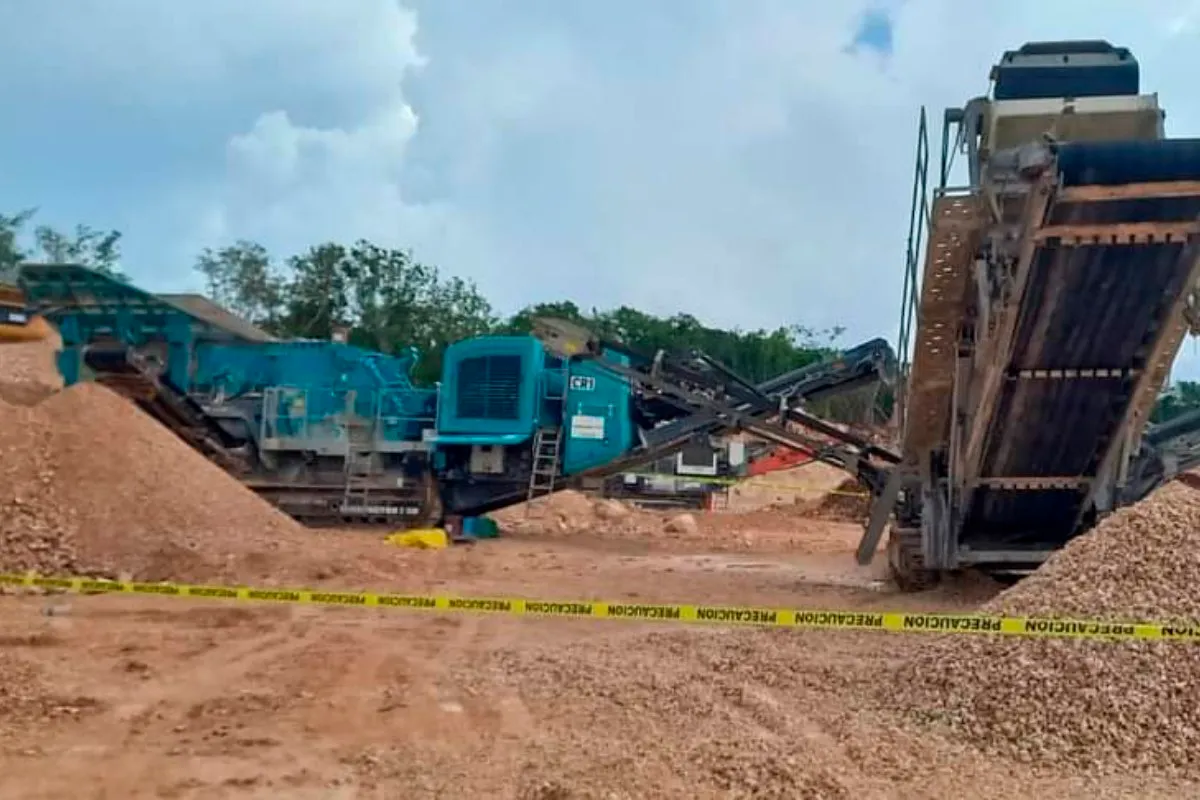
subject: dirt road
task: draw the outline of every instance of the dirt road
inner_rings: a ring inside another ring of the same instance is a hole
[[[995,761],[933,734],[918,735],[871,701],[867,690],[921,640],[886,635],[685,628],[614,622],[422,616],[366,610],[187,603],[145,597],[4,597],[0,603],[0,655],[6,683],[0,693],[0,796],[16,798],[520,798],[524,800],[645,797],[716,798],[1193,797],[1199,787],[1144,778],[1076,774]],[[969,608],[992,593],[986,584],[964,584],[920,597],[895,596],[870,573],[848,566],[857,527],[823,528],[822,545],[799,553],[706,553],[591,537],[541,542],[532,535],[446,551],[386,555],[372,540],[348,539],[347,548],[374,565],[383,588],[556,597],[759,603],[851,608]]]

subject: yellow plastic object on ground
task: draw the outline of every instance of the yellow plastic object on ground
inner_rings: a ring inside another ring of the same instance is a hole
[[[399,546],[421,549],[443,549],[449,547],[449,538],[445,530],[438,528],[428,528],[394,532],[385,538],[388,543]]]

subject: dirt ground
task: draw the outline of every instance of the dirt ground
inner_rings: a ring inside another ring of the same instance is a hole
[[[0,717],[0,798],[522,798],[710,798],[1197,797],[1200,784],[1146,775],[1111,775],[996,760],[935,733],[915,731],[870,697],[899,661],[928,640],[887,635],[673,627],[632,623],[410,614],[370,610],[199,603],[132,597],[13,596],[0,599],[0,648],[8,713]],[[415,552],[390,548],[363,532],[341,534],[354,573],[327,576],[326,585],[544,597],[722,602],[867,609],[969,609],[989,599],[996,589],[984,581],[959,583],[919,597],[895,595],[877,571],[851,566],[857,525],[792,521],[787,532],[762,531],[755,539],[766,551],[714,552],[696,542],[638,542],[596,534],[539,537],[533,533],[443,551]],[[781,548],[779,538],[796,541],[797,524],[815,525],[806,546]]]
[[[989,671],[990,649],[978,640],[882,634],[673,626],[588,620],[532,619],[123,597],[36,596],[17,592],[0,600],[0,798],[234,798],[495,798],[519,800],[650,798],[1171,798],[1200,796],[1193,773],[1135,772],[1101,760],[1001,755],[965,742],[1023,738],[1022,720],[996,711],[1002,691],[1021,693],[1028,723],[1057,714],[1028,678],[1073,680],[1072,664],[1098,658],[1069,641],[1054,643],[1056,672],[1023,641],[1004,642],[1005,663]],[[401,550],[364,531],[312,532],[290,523],[166,432],[93,386],[57,393],[51,348],[13,345],[0,353],[0,569],[74,570],[145,580],[213,580],[402,592],[878,610],[970,610],[990,601],[999,587],[968,578],[923,595],[897,595],[878,568],[859,568],[852,560],[863,509],[861,499],[836,492],[844,475],[815,465],[743,483],[723,513],[655,513],[568,493],[500,514],[504,537],[441,551]],[[1170,573],[1169,594],[1188,594],[1196,566],[1174,556],[1196,549],[1172,539],[1161,548],[1173,570],[1124,552],[1102,560],[1119,571],[1138,562],[1150,579]],[[1182,698],[1194,696],[1195,671],[1181,670],[1171,654],[1143,661]],[[1200,508],[1148,516],[1131,541],[1144,542],[1174,513],[1179,530],[1196,530]],[[1099,689],[1123,691],[1129,675],[1117,672],[1112,680],[1083,682],[1076,695],[1104,701]],[[914,717],[903,702],[918,684],[943,704]],[[974,726],[957,732],[942,719],[954,697],[981,713],[956,712]],[[1069,569],[1058,569],[1091,586],[1095,568]],[[1058,725],[1055,736],[1075,737],[1080,728]],[[1122,593],[1136,599],[1148,594],[1140,583]]]

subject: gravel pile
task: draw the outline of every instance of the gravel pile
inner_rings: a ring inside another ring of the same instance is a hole
[[[841,482],[805,514],[813,518],[835,521],[859,522],[865,520],[869,513],[869,497],[861,484],[855,479],[848,479]]]
[[[12,404],[33,405],[62,387],[62,380],[55,364],[55,356],[60,341],[56,334],[44,342],[8,343],[0,344],[0,399]]]
[[[183,443],[175,435],[121,397],[96,384],[81,383],[32,406],[0,405],[0,569],[131,577],[143,580],[193,580],[232,579],[271,574],[272,553],[303,544],[303,529]]]
[[[45,416],[36,408],[9,404],[0,399],[0,569],[13,572],[33,570],[59,574],[73,572],[78,567],[72,514],[60,504],[55,496],[56,487],[51,428]]]
[[[913,718],[950,729],[971,742],[1027,762],[1066,761],[1093,769],[1118,770],[1133,768],[1197,771],[1200,766],[1200,706],[1194,702],[1200,686],[1200,645],[1147,642],[1118,643],[949,637],[933,641],[900,669],[898,681],[882,693],[882,702],[899,706]],[[1193,624],[1200,619],[1200,491],[1178,483],[1167,485],[1140,504],[1120,511],[1055,555],[1041,570],[984,606],[984,612],[1128,621],[1151,620]]]

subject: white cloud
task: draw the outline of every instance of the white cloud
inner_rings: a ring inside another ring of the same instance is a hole
[[[31,90],[112,98],[155,114],[202,114],[209,122],[193,149],[210,157],[209,171],[145,202],[165,221],[159,251],[172,255],[238,237],[258,239],[284,253],[321,240],[363,237],[409,247],[449,271],[476,279],[502,307],[567,295],[584,304],[630,303],[662,312],[687,310],[715,323],[750,326],[848,324],[854,337],[894,334],[918,109],[927,103],[935,138],[943,108],[986,90],[988,70],[1002,52],[1031,39],[1100,37],[1131,47],[1142,63],[1144,87],[1160,92],[1174,136],[1200,133],[1200,110],[1190,85],[1200,63],[1194,1],[1022,0],[992,7],[952,0],[887,0],[894,19],[894,51],[886,61],[844,51],[862,12],[878,1],[698,0],[682,3],[537,4],[431,0],[418,16],[392,0],[224,0],[157,2],[150,0],[9,0],[21,22],[0,31],[5,63],[27,63]],[[155,235],[139,229],[126,231],[131,241]]]
[[[165,106],[203,102],[225,102],[243,96],[257,97],[299,90],[316,94],[332,89],[370,95],[395,88],[405,71],[421,62],[414,45],[415,14],[392,0],[253,0],[180,0],[171,3],[154,0],[9,0],[5,4],[5,25],[0,27],[0,45],[9,61],[22,64],[22,82],[60,92],[109,90],[126,102]]]
[[[372,118],[350,128],[317,128],[294,124],[285,110],[261,114],[250,131],[234,136],[227,145],[227,171],[217,192],[216,207],[209,212],[224,217],[225,236],[257,236],[294,246],[300,236],[308,238],[367,237],[394,240],[401,229],[415,218],[404,202],[398,178],[407,148],[417,129],[417,116],[398,94],[391,102],[380,107]]]

